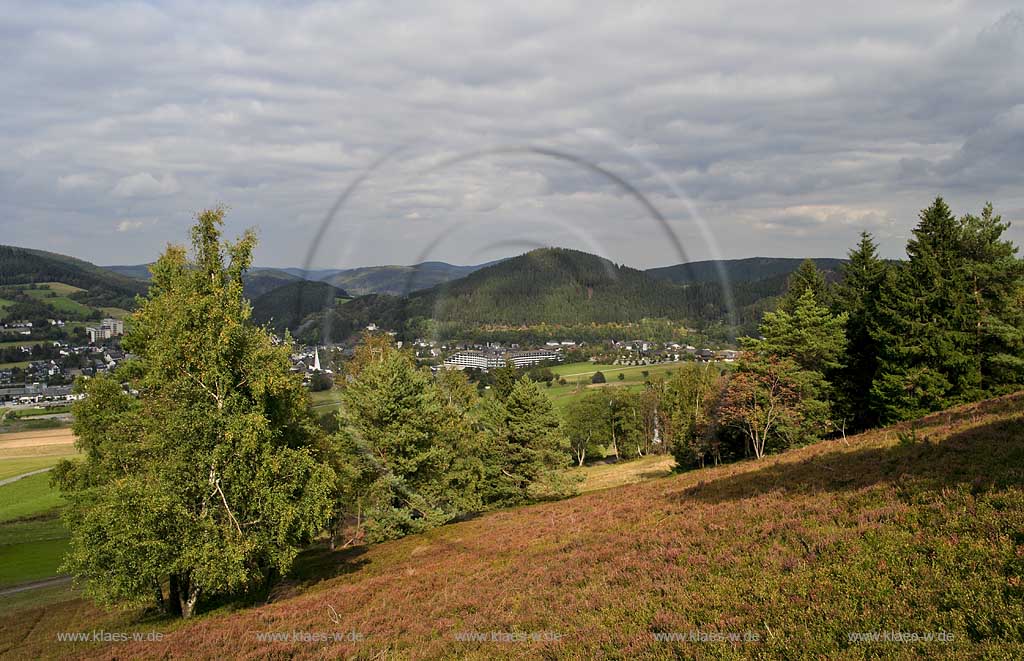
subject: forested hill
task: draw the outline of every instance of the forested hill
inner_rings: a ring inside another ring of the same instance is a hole
[[[133,307],[135,295],[146,293],[148,288],[146,284],[79,259],[47,251],[0,245],[0,286],[48,282],[60,282],[89,291],[80,297],[89,304],[127,308]]]
[[[741,259],[700,261],[650,269],[644,272],[655,278],[679,284],[698,282],[718,282],[723,272],[730,282],[751,282],[772,279],[785,283],[785,277],[797,270],[804,259],[796,258],[753,257]],[[829,280],[831,276],[838,276],[839,268],[847,260],[834,258],[812,258],[815,265]]]
[[[340,340],[370,323],[418,333],[417,319],[430,319],[462,328],[546,324],[632,323],[644,318],[665,318],[699,326],[734,321],[738,334],[753,332],[764,311],[773,308],[777,297],[786,289],[788,277],[800,265],[800,260],[761,258],[725,262],[734,307],[731,319],[725,287],[718,279],[716,262],[702,262],[654,270],[659,277],[580,251],[558,248],[543,248],[481,268],[463,278],[410,294],[406,297],[375,295],[358,297],[328,313],[328,318],[306,319],[305,329],[329,325],[333,337]],[[841,259],[816,260],[829,279],[837,278]]]
[[[277,331],[292,330],[298,327],[304,319],[312,315],[331,308],[338,303],[340,299],[347,299],[348,295],[345,291],[323,282],[316,282],[299,280],[275,288],[253,299],[251,303],[253,309],[252,320],[259,325],[269,324]]]
[[[641,271],[616,264],[597,256],[569,249],[547,248],[533,251],[474,272],[467,277],[409,296],[409,311],[411,315],[471,324],[533,324],[542,322],[556,324],[635,321],[645,317],[659,317],[683,320],[693,313],[679,287],[647,276]]]
[[[343,289],[354,295],[377,294],[403,295],[414,291],[428,288],[464,277],[488,265],[459,266],[437,261],[422,263],[410,266],[400,266],[392,265],[355,268],[343,270],[324,278],[316,278]]]

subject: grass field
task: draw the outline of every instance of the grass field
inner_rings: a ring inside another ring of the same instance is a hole
[[[319,547],[303,554],[293,577],[257,606],[230,605],[183,624],[125,611],[107,611],[79,600],[0,615],[0,650],[13,657],[212,658],[230,654],[247,658],[647,658],[1021,658],[1024,644],[1024,394],[933,415],[916,423],[918,442],[903,443],[893,428],[817,444],[780,455],[590,492],[568,500],[505,510],[387,543],[335,552]],[[56,631],[162,631],[159,642],[72,645],[55,641]],[[255,633],[357,631],[362,641],[260,641]],[[853,632],[951,633],[953,639],[899,643],[852,640]],[[541,641],[497,642],[463,637],[463,633],[547,634]],[[689,631],[703,636],[749,634],[748,642],[688,641]]]
[[[29,366],[31,361],[17,361],[19,362],[0,363],[0,369],[24,368]]]
[[[131,312],[122,308],[110,307],[102,307],[101,310],[105,316],[122,320],[126,319],[131,313]]]
[[[60,493],[50,488],[50,476],[47,472],[23,478],[13,483],[0,486],[0,523],[19,518],[36,515],[52,509],[61,504]]]
[[[49,486],[50,473],[40,473],[0,486],[0,588],[56,576],[62,555],[67,547],[67,534],[59,519],[59,508],[62,503],[59,493]],[[0,480],[53,466],[62,459],[76,457],[76,451],[69,443],[73,438],[69,431],[0,435]],[[13,603],[38,603],[36,599],[25,597],[12,597],[0,599],[0,609],[9,599]]]
[[[581,493],[621,486],[670,475],[675,465],[675,461],[671,455],[651,455],[634,460],[614,463],[602,463],[571,469],[572,472],[582,475],[584,479],[579,488]]]
[[[68,406],[50,406],[50,407],[10,410],[7,417],[13,419],[22,419],[35,417],[45,415],[63,414],[70,413],[72,407]]]
[[[49,282],[47,283],[38,283],[40,288],[30,288],[26,285],[14,286],[15,289],[20,289],[30,296],[53,308],[57,313],[61,312],[77,314],[89,314],[93,309],[70,298],[69,295],[77,292],[85,291],[80,288],[57,282]]]
[[[558,410],[562,410],[574,399],[597,388],[624,388],[633,392],[642,392],[645,387],[644,383],[647,379],[662,378],[667,379],[675,371],[681,368],[685,363],[671,362],[642,366],[627,366],[597,365],[589,363],[575,363],[556,366],[553,370],[568,382],[564,386],[554,381],[551,387],[541,387]],[[599,370],[606,376],[606,383],[602,385],[591,384],[591,378]],[[619,373],[623,374],[623,380],[618,380]],[[649,373],[647,377],[643,377],[645,372]]]
[[[14,340],[12,341],[4,341],[0,342],[0,349],[13,347],[30,346],[35,346],[45,344],[49,344],[53,342],[53,340],[26,340],[22,341]]]

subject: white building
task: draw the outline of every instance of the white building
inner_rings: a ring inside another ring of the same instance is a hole
[[[548,361],[556,361],[560,362],[562,358],[560,354],[546,349],[502,352],[498,351],[480,351],[470,350],[456,352],[444,361],[445,366],[456,369],[475,368],[483,370],[488,370],[502,367],[509,361],[517,368],[529,366]]]
[[[107,318],[102,320],[101,324],[97,327],[87,327],[86,332],[89,337],[90,343],[95,344],[101,341],[109,339],[116,336],[120,336],[124,334],[124,321],[111,318]]]

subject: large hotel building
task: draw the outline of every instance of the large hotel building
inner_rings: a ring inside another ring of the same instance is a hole
[[[534,365],[548,361],[561,361],[562,357],[559,353],[541,348],[540,350],[515,351],[504,352],[498,351],[480,351],[472,350],[460,351],[447,358],[444,362],[445,366],[456,369],[475,368],[487,370],[503,367],[509,361],[517,368]]]

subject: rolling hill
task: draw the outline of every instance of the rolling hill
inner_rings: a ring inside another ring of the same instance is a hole
[[[462,278],[489,265],[462,266],[433,261],[409,266],[398,266],[394,265],[366,267],[343,270],[321,279],[356,296],[370,294],[403,295]]]
[[[75,295],[76,300],[88,305],[98,307],[113,307],[129,309],[134,306],[134,296],[146,293],[147,287],[138,281],[79,259],[45,251],[0,245],[0,286],[50,282],[62,283],[87,291]]]
[[[254,267],[243,276],[245,294],[251,301],[279,287],[302,280],[302,278],[284,270],[278,269]],[[151,276],[149,270],[150,264],[141,264],[139,265],[115,265],[102,267],[105,269],[133,279],[149,283]]]
[[[261,325],[268,324],[276,330],[282,332],[287,329],[295,329],[309,316],[337,306],[338,299],[348,299],[348,293],[327,283],[299,280],[276,287],[251,301],[253,312],[252,321]]]
[[[401,297],[360,297],[330,312],[325,322],[335,338],[342,338],[371,322],[398,330],[420,318],[467,327],[501,325],[510,327],[537,324],[588,324],[636,322],[644,318],[666,318],[698,326],[730,320],[726,287],[718,278],[718,262],[701,262],[645,271],[633,269],[582,251],[546,247],[478,269],[464,277]],[[803,260],[790,259],[756,258],[748,260],[729,260],[720,264],[729,273],[735,323],[739,333],[752,333],[765,310],[773,308],[775,299],[785,291],[789,275]],[[818,262],[828,278],[835,281],[841,260],[822,259]]]
[[[333,552],[322,546],[303,553],[293,575],[257,604],[228,604],[190,622],[166,621],[141,612],[108,611],[79,599],[0,616],[0,653],[15,657],[162,658],[223,656],[225,648],[244,658],[766,658],[1020,658],[1024,645],[1024,394],[1020,393],[837,441],[827,441],[777,455],[589,493],[571,499],[500,511],[395,541]],[[96,630],[163,633],[158,641],[103,643],[58,643],[56,632]],[[328,632],[328,638],[313,642],[286,636],[295,632]],[[899,643],[871,637],[888,632],[919,636]],[[918,441],[901,441],[901,431],[916,430]]]

